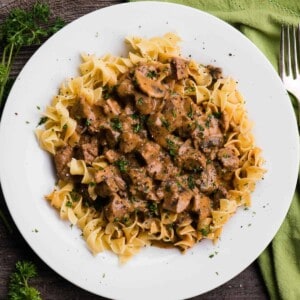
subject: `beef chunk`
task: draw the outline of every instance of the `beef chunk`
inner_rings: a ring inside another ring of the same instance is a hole
[[[159,145],[153,142],[149,141],[141,145],[138,150],[141,155],[147,164],[150,164],[153,159],[157,158],[159,154],[160,150],[160,149]]]
[[[125,153],[127,153],[131,152],[137,148],[141,143],[142,141],[139,135],[135,133],[128,131],[122,133],[120,139],[120,150]]]
[[[132,183],[136,190],[145,194],[150,192],[151,190],[152,192],[153,184],[153,180],[146,174],[146,170],[142,168],[138,169],[130,169],[128,172],[129,175]]]
[[[171,64],[175,72],[174,72],[177,79],[180,80],[188,77],[189,73],[188,72],[188,61],[184,59],[178,57],[171,59]]]
[[[202,192],[206,193],[210,193],[214,191],[217,187],[217,172],[214,166],[211,163],[206,165],[208,166],[203,170],[199,176],[199,177],[195,182]]]
[[[179,149],[178,154],[178,156],[176,156],[176,163],[181,167],[186,170],[192,171],[195,170],[200,170],[206,167],[206,159],[204,155],[198,150],[192,148],[191,144],[191,140],[187,140]]]
[[[104,207],[104,210],[106,218],[111,222],[117,221],[118,220],[122,220],[122,218],[127,217],[129,213],[131,213],[134,209],[132,205],[129,200],[125,198],[121,198],[118,194],[113,194],[110,196],[110,200],[109,204]]]
[[[102,128],[102,135],[103,135],[105,140],[102,142],[104,142],[111,148],[115,148],[119,141],[121,133],[119,131],[115,130],[110,126],[106,126],[105,128]]]
[[[95,175],[95,182],[100,184],[96,186],[96,191],[99,196],[108,196],[121,190],[125,190],[126,188],[126,184],[124,180],[122,178],[119,170],[114,166],[109,166],[101,170],[99,170]]]
[[[121,112],[121,108],[117,101],[116,101],[112,99],[107,99],[104,105],[103,106],[104,113],[109,117],[112,118],[118,116]]]
[[[107,121],[99,107],[95,105],[91,105],[87,102],[86,102],[84,98],[80,98],[78,102],[73,106],[70,113],[71,115],[75,120],[80,121],[87,127],[89,132],[93,134],[94,133],[99,132],[99,131],[101,127],[106,125]]]
[[[120,79],[120,83],[117,88],[117,93],[121,99],[130,96],[134,95],[134,85],[128,74],[125,74],[123,78]]]
[[[177,213],[180,213],[187,209],[193,196],[193,194],[191,190],[186,190],[176,182],[171,182],[166,190],[165,189],[164,195],[163,208],[170,211]]]
[[[232,171],[236,170],[239,166],[239,159],[235,153],[233,149],[224,147],[226,148],[222,148],[218,151],[217,156],[219,160],[225,169]]]
[[[197,194],[193,197],[192,206],[191,210],[194,212],[199,214],[200,221],[210,216],[211,212],[210,198],[201,193],[200,193],[198,194]]]
[[[156,99],[154,98],[138,92],[136,92],[135,95],[135,104],[137,109],[140,113],[144,115],[148,115],[155,111],[158,103]]]
[[[79,159],[83,159],[86,163],[91,164],[98,155],[99,154],[98,147],[99,149],[98,141],[97,137],[93,136],[86,135],[82,135],[78,146],[78,152],[77,154]]]
[[[106,158],[110,163],[114,163],[120,159],[120,154],[117,152],[111,149],[107,150],[104,154]]]
[[[169,129],[168,122],[167,124],[162,113],[155,113],[150,115],[147,121],[147,127],[151,135],[156,142],[161,146],[165,147],[167,146],[166,137],[169,133]]]
[[[57,150],[55,155],[54,156],[54,160],[57,174],[58,178],[65,181],[69,181],[71,179],[70,176],[70,169],[68,165],[71,160],[73,156],[73,149],[72,147],[67,145],[67,146],[60,148]]]

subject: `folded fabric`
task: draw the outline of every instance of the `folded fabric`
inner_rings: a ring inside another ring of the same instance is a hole
[[[194,7],[212,14],[220,18],[234,26],[257,45],[270,61],[276,70],[278,69],[278,58],[280,38],[280,31],[282,23],[296,24],[300,22],[300,0],[294,0],[202,0],[181,0],[165,1],[161,1],[182,4]],[[271,243],[265,250],[258,259],[259,265],[271,299],[279,299],[296,300],[300,299],[300,184],[298,184],[292,203],[287,216],[280,229]],[[296,103],[292,100],[295,107]]]

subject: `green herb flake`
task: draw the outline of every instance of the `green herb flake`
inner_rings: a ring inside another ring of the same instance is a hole
[[[147,72],[146,76],[149,78],[153,79],[157,77],[157,72],[153,70],[151,70]]]
[[[138,133],[141,129],[142,127],[140,123],[139,123],[132,125],[132,126],[134,133]]]
[[[48,118],[49,117],[41,117],[39,122],[38,125],[39,126],[47,122]]]
[[[122,129],[122,123],[119,118],[115,117],[117,118],[113,118],[111,122],[111,125],[114,130],[121,131]]]
[[[86,126],[90,126],[91,125],[91,121],[93,120],[87,119],[86,118],[85,124]]]
[[[198,124],[197,123],[197,127],[201,133],[202,132],[204,131],[204,127],[202,125]]]
[[[190,105],[190,107],[189,111],[187,115],[189,118],[193,118],[194,113],[193,110],[192,105]]]
[[[135,113],[131,115],[131,118],[135,120],[139,119],[139,115],[136,113]]]
[[[177,114],[175,109],[172,109],[172,115],[175,119],[177,116]]]
[[[169,130],[170,124],[166,119],[162,118],[159,119],[161,120],[163,127],[164,127],[168,130]]]
[[[188,186],[192,191],[195,187],[195,181],[193,176],[191,175],[189,175],[187,180],[188,184]]]
[[[167,138],[166,140],[168,149],[169,150],[169,154],[172,156],[175,156],[177,153],[177,148],[174,142],[175,141],[171,141],[173,140]]]
[[[70,196],[72,200],[72,201],[76,202],[80,200],[80,194],[75,191],[71,191],[70,193],[69,191]]]
[[[115,162],[115,165],[118,167],[120,171],[124,173],[125,172],[127,171],[128,163],[128,161],[124,159],[119,159],[119,160]]]
[[[73,205],[72,201],[68,200],[65,205],[67,207],[72,208],[72,203]]]
[[[190,94],[191,93],[195,93],[196,90],[195,87],[190,86],[185,88],[185,93]]]
[[[137,101],[138,106],[139,105],[142,105],[144,101],[142,97],[139,97]]]
[[[210,228],[202,228],[199,230],[203,236],[208,236],[209,232],[210,232],[209,229]]]
[[[222,116],[222,112],[216,111],[218,112],[215,112],[212,114],[214,118],[219,119],[221,119]]]
[[[148,202],[148,208],[151,214],[158,215],[158,207],[156,202]]]
[[[210,127],[211,120],[212,118],[212,114],[208,115],[208,116],[205,122],[205,127],[208,128]]]

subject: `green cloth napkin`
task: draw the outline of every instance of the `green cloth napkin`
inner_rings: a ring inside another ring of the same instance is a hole
[[[277,71],[281,23],[287,23],[296,24],[300,22],[300,0],[174,0],[170,2],[188,5],[210,13],[233,25],[257,45],[270,61]],[[258,259],[259,265],[271,299],[300,300],[300,185],[298,184],[292,203],[287,216],[280,229],[271,243],[265,250]],[[294,100],[295,109],[296,104]]]

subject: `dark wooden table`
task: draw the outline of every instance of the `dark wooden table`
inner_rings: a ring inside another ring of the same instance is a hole
[[[31,249],[14,225],[7,208],[1,190],[0,191],[0,207],[14,230],[11,234],[0,219],[0,299],[6,299],[9,277],[14,268],[15,264],[18,260],[29,260],[35,263],[38,270],[39,276],[32,280],[32,284],[40,290],[43,299],[58,299],[83,299],[87,300],[98,299],[105,299],[89,293],[73,285],[61,277],[49,268]],[[205,294],[193,298],[193,300],[208,299],[268,299],[267,292],[258,267],[257,263],[255,262],[237,276],[225,284]],[[67,23],[79,17],[94,10],[104,7],[120,3],[125,1],[115,0],[47,0],[55,16],[61,16]],[[0,0],[0,25],[12,7],[25,7],[35,2],[37,0]],[[20,52],[14,64],[11,76],[15,77],[36,49],[35,47],[28,47]],[[0,146],[3,142],[4,141],[0,141]]]

